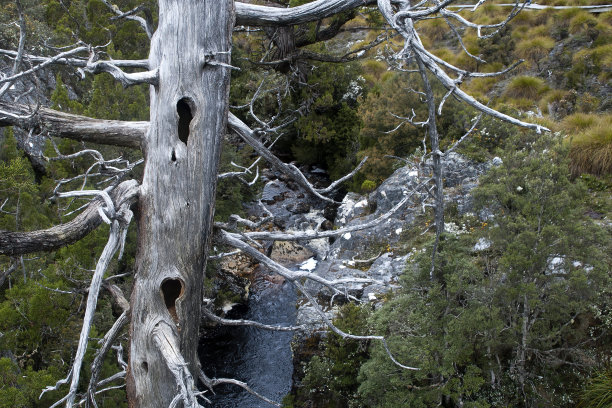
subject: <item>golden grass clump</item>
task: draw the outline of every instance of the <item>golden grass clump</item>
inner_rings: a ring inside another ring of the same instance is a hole
[[[451,61],[454,59],[455,55],[452,50],[446,47],[441,47],[443,48],[439,48],[432,50],[432,53],[438,57],[447,61]]]
[[[420,32],[426,37],[435,42],[443,40],[445,35],[449,32],[448,24],[442,19],[432,19],[430,20],[425,20],[420,27]]]
[[[482,101],[482,98],[488,94],[495,86],[499,81],[499,79],[495,77],[486,77],[484,78],[474,78],[469,81],[465,84],[465,89],[468,93]]]
[[[540,78],[529,76],[518,76],[510,81],[506,88],[505,96],[512,98],[519,98],[535,100],[539,98],[544,93],[549,89],[544,80]]]
[[[603,23],[608,25],[612,25],[612,11],[607,11],[609,12],[601,13],[598,17],[599,21]]]
[[[582,32],[586,32],[590,28],[592,28],[596,26],[598,22],[596,18],[590,13],[584,11],[580,11],[570,20],[569,25],[569,33],[576,34]]]
[[[387,71],[388,67],[386,63],[372,59],[368,59],[363,61],[361,65],[364,79],[370,84],[374,84],[380,80],[382,75]]]
[[[600,80],[606,81],[612,77],[612,44],[607,44],[588,49],[583,49],[577,52],[573,57],[573,64],[577,65],[581,63],[586,63],[593,67],[592,72],[600,74]]]
[[[566,98],[569,92],[564,90],[556,89],[549,90],[541,99],[539,106],[543,113],[550,114],[549,109],[552,103],[557,103],[561,101]]]
[[[594,126],[601,118],[594,114],[576,113],[564,118],[561,124],[561,130],[568,135],[571,136],[584,131],[589,128]]]
[[[612,175],[612,115],[598,116],[597,121],[591,126],[580,132],[570,136],[570,150],[571,170],[573,175],[576,176],[585,173],[590,173],[596,175]]]
[[[555,41],[551,38],[547,36],[530,36],[517,43],[515,50],[516,54],[520,57],[535,65],[539,69],[539,65],[542,59],[545,58],[555,45]]]

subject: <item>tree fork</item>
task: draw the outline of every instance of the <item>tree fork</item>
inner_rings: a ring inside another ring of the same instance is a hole
[[[159,0],[159,27],[153,37],[149,61],[150,69],[159,68],[159,83],[151,88],[150,124],[142,144],[146,161],[140,200],[140,241],[136,264],[136,280],[131,299],[130,355],[128,379],[128,396],[131,407],[168,407],[180,394],[184,406],[196,406],[192,380],[199,372],[197,349],[204,272],[213,216],[217,174],[222,139],[227,123],[230,75],[229,69],[221,64],[230,64],[231,38],[234,20],[233,0]],[[159,340],[160,330],[181,354],[166,355]],[[183,361],[191,375],[176,376],[177,359]]]

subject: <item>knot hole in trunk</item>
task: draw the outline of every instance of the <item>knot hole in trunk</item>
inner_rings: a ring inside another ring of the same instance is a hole
[[[194,112],[195,108],[192,99],[184,97],[180,99],[177,103],[177,112],[179,116],[178,127],[178,135],[180,139],[186,146],[190,132],[190,123],[194,116]]]
[[[163,281],[161,287],[161,291],[166,307],[177,325],[179,320],[176,308],[176,300],[183,295],[184,289],[184,285],[182,281],[178,279],[168,279]]]

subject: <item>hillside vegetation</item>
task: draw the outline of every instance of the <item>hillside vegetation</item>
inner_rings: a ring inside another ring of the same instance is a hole
[[[524,58],[523,63],[503,77],[466,80],[462,87],[480,100],[508,114],[541,123],[553,131],[540,136],[484,116],[473,134],[457,151],[481,163],[499,155],[504,164],[485,175],[476,194],[476,211],[462,215],[452,206],[447,207],[447,220],[461,227],[462,233],[443,235],[433,281],[429,279],[428,262],[433,238],[428,229],[433,215],[426,212],[395,251],[404,255],[414,249],[413,265],[401,279],[402,288],[373,310],[370,306],[346,305],[337,318],[338,327],[356,333],[386,333],[394,353],[404,362],[421,366],[418,372],[405,372],[392,365],[378,346],[341,340],[329,334],[313,340],[316,357],[303,363],[299,386],[286,401],[286,407],[576,407],[610,407],[612,305],[610,222],[612,215],[612,13],[591,14],[580,9],[524,11],[491,40],[480,40],[468,29],[463,40],[465,50],[487,62],[470,59],[442,19],[423,21],[418,28],[429,50],[459,67],[493,72]],[[386,156],[409,158],[422,146],[424,128],[402,123],[398,117],[427,117],[414,74],[389,69],[385,44],[364,51],[360,59],[345,63],[299,61],[296,72],[281,64],[273,68],[258,63],[268,52],[261,32],[236,32],[232,64],[242,69],[232,73],[231,110],[255,128],[260,126],[246,104],[258,93],[252,107],[260,118],[288,124],[278,132],[275,150],[284,160],[327,169],[332,179],[338,179],[367,155],[371,158],[345,189],[363,193],[371,192],[404,162]],[[59,251],[18,258],[0,257],[0,408],[47,407],[63,396],[54,390],[39,397],[41,390],[66,376],[78,340],[88,279],[109,233],[103,226],[82,240]],[[57,182],[86,172],[91,165],[90,157],[48,162],[43,169],[33,167],[21,144],[28,136],[8,128],[0,134],[0,230],[35,230],[70,220],[83,201],[51,199]],[[28,41],[40,50],[73,43],[73,33],[94,44],[106,44],[110,37],[123,48],[106,50],[111,58],[147,58],[149,41],[133,21],[109,20],[114,15],[101,1],[22,0],[27,10]],[[43,82],[35,84],[43,102],[64,111],[108,119],[147,120],[148,93],[146,85],[124,89],[108,75],[82,78],[70,69],[42,73]],[[381,34],[382,16],[366,8],[333,18],[348,22],[333,40],[304,46],[311,53],[336,55],[359,49]],[[443,151],[472,127],[475,112],[450,97],[438,119]],[[233,180],[220,182],[215,213],[218,219],[243,211],[242,204],[255,198],[258,189]],[[105,288],[115,285],[128,295],[131,286],[137,231],[129,231],[124,257],[109,266]],[[121,313],[107,289],[98,304],[91,341],[107,331]],[[18,33],[14,3],[0,3],[0,41],[2,48],[16,49]],[[234,169],[230,162],[251,165],[254,153],[229,135],[224,146],[222,170]],[[471,16],[480,23],[503,20],[508,9],[486,3]],[[118,387],[98,397],[99,407],[126,407],[125,391]],[[141,155],[129,149],[94,146],[107,156],[137,161]],[[541,0],[539,4],[576,6],[608,3],[602,0]],[[118,349],[105,360],[100,379],[118,372]],[[144,4],[156,15],[155,1],[117,0],[122,11]],[[61,153],[67,155],[82,149],[80,142],[53,140]],[[57,155],[54,144],[48,139],[39,146],[47,158]],[[307,39],[317,28],[315,22],[299,28],[300,35]],[[491,244],[485,252],[472,250],[482,238]],[[493,213],[491,220],[479,218],[478,210],[486,208]],[[208,270],[207,290],[215,286],[217,276]],[[65,188],[81,188],[83,179],[73,179]],[[129,337],[125,329],[118,338],[125,349]],[[84,365],[89,366],[95,355],[90,351]],[[390,47],[400,47],[399,39],[390,39]],[[435,83],[438,99],[446,92]],[[143,169],[135,167],[133,177],[138,178]],[[290,0],[292,6],[307,2]]]

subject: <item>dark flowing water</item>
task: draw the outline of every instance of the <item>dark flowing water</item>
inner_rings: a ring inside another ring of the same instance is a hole
[[[290,390],[292,385],[293,362],[290,344],[293,332],[276,332],[250,327],[227,327],[220,329],[216,338],[204,340],[200,346],[200,354],[205,371],[209,377],[226,378],[234,378],[245,382],[255,391],[279,403]],[[296,294],[293,286],[287,283],[278,285],[262,279],[257,281],[252,285],[247,314],[243,318],[269,324],[294,325],[296,320]],[[233,385],[215,387],[216,396],[207,395],[214,407],[225,408],[268,408],[273,406]]]

